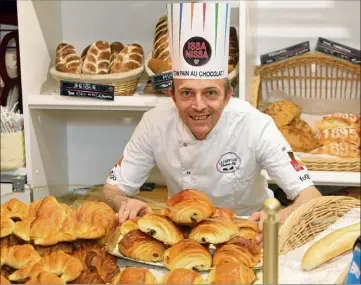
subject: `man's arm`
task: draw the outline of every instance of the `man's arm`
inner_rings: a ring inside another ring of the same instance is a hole
[[[129,199],[129,198],[125,196],[123,192],[119,190],[118,186],[109,184],[105,184],[100,191],[101,199],[104,202],[111,207],[112,207],[115,212],[118,212],[123,202]]]

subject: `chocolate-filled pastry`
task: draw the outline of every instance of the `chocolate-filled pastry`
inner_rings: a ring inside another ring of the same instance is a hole
[[[242,265],[242,264],[231,262],[233,263],[228,263],[215,266],[210,272],[208,276],[208,283],[213,284],[250,284],[254,282],[256,278],[256,276],[253,270]]]
[[[158,262],[163,260],[165,249],[165,245],[161,242],[155,239],[139,230],[134,230],[129,232],[120,240],[118,244],[119,252],[125,256],[133,259],[151,262]]]
[[[133,230],[139,229],[138,223],[139,219],[139,217],[134,217],[136,218],[130,219],[121,224],[120,228],[120,232],[122,236],[126,235],[129,232]]]
[[[212,257],[208,249],[195,241],[190,239],[183,239],[171,247],[166,250],[164,254],[164,263],[167,268],[171,270],[178,268],[182,268],[198,270],[208,270],[211,266],[212,261]]]
[[[183,236],[181,232],[177,227],[168,217],[157,214],[151,214],[147,214],[140,218],[138,222],[139,229],[143,232],[164,243],[170,245],[172,245],[183,239]]]
[[[213,218],[215,219],[202,221],[193,228],[189,236],[189,238],[203,244],[218,244],[226,242],[238,234],[238,230],[236,226],[232,221],[222,218]]]
[[[127,267],[123,269],[122,269],[120,273],[119,273],[112,279],[111,284],[157,284],[158,282],[156,278],[152,273],[150,270],[143,268],[131,267]]]
[[[237,236],[243,237],[249,239],[255,239],[259,231],[257,223],[251,220],[247,219],[239,218],[237,218],[233,220],[234,224],[237,226],[238,230],[238,234]]]
[[[164,276],[163,277],[161,283],[164,284],[206,284],[206,282],[199,273],[191,269],[180,268],[176,268],[171,271]]]
[[[198,223],[206,218],[208,218],[213,214],[214,208],[212,203],[210,199],[203,193],[197,190],[191,189],[187,189],[178,193],[172,197],[167,200],[167,206],[164,210],[164,215],[168,216],[172,221],[178,224],[190,225]]]
[[[212,218],[216,218],[219,217],[227,219],[232,219],[236,218],[236,213],[230,209],[218,207],[216,207],[212,216]]]
[[[235,237],[228,242],[218,247],[215,251],[213,257],[213,265],[235,262],[243,264],[245,266],[250,268],[258,264],[261,258],[261,251],[260,247],[254,240],[241,237]]]

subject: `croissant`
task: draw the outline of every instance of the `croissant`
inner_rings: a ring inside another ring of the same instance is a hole
[[[14,235],[10,235],[8,236],[0,239],[0,248],[7,247],[11,247],[17,245],[21,245],[25,243],[25,242]]]
[[[258,227],[257,223],[253,221],[248,219],[237,218],[233,220],[238,229],[238,236],[243,237],[249,239],[255,239],[258,233]]]
[[[116,259],[112,256],[110,255],[106,255],[105,257],[93,251],[91,251],[87,254],[85,262],[87,267],[91,270],[96,270],[101,278],[106,283],[110,283],[114,276],[118,274],[120,270],[116,263]]]
[[[166,250],[164,254],[164,263],[167,268],[171,270],[178,268],[182,268],[198,270],[208,270],[211,266],[212,261],[212,257],[210,253],[206,248],[195,241],[190,239],[183,239],[177,243]]]
[[[183,239],[183,236],[181,232],[173,223],[169,218],[161,215],[155,214],[147,214],[138,220],[138,226],[141,231],[150,235],[154,238],[166,244],[172,245]]]
[[[3,238],[8,236],[12,234],[15,227],[15,225],[14,221],[6,216],[1,216],[0,231],[0,238]]]
[[[162,279],[161,283],[164,284],[206,284],[206,282],[199,273],[194,271],[190,269],[180,268],[176,268],[165,275]]]
[[[1,275],[0,276],[0,284],[11,284],[11,282],[7,279]]]
[[[45,272],[40,272],[38,275],[34,276],[28,281],[24,284],[66,284],[66,282],[65,282],[55,274],[53,273],[46,272],[44,271]]]
[[[168,216],[172,221],[178,224],[195,224],[205,219],[210,217],[213,213],[214,209],[213,205],[210,199],[203,193],[199,191],[191,189],[187,189],[182,191],[170,198],[167,202],[167,206],[164,210],[164,215]]]
[[[40,256],[44,257],[51,254],[52,253],[58,251],[62,251],[66,253],[72,255],[75,249],[75,245],[72,243],[59,243],[57,244],[52,246],[48,246],[44,247],[45,246],[39,246],[35,245],[34,247],[37,252],[38,252]]]
[[[125,268],[112,279],[111,284],[158,284],[158,282],[156,278],[149,269],[133,267],[128,267],[126,268]]]
[[[28,213],[28,206],[24,203],[16,198],[12,198],[2,205],[1,206],[1,216],[2,218],[6,216],[11,219],[19,219],[21,220],[27,217]]]
[[[230,219],[234,219],[236,217],[236,213],[230,209],[224,208],[216,207],[212,216],[212,218],[220,217],[221,218]]]
[[[253,270],[242,265],[242,264],[231,262],[226,264],[216,265],[210,272],[208,276],[208,283],[213,284],[250,284],[254,282],[256,278],[256,276]]]
[[[92,271],[88,269],[84,271],[76,278],[76,279],[70,282],[70,284],[106,284],[102,278],[100,276],[97,271]]]
[[[29,266],[38,262],[41,258],[32,245],[28,244],[18,245],[10,247],[5,247],[1,248],[1,258],[0,267],[7,265],[15,269],[19,269],[9,276],[10,281],[22,280],[22,274],[23,268]]]
[[[235,237],[225,244],[217,248],[214,253],[213,258],[213,265],[215,265],[233,262],[241,263],[245,266],[250,268],[258,264],[261,258],[261,250],[258,244],[254,240],[241,237]]]
[[[218,218],[216,219],[203,221],[193,228],[189,236],[190,239],[193,239],[199,243],[205,243],[218,244],[226,242],[238,234],[238,230],[236,226],[233,222],[223,218]]]
[[[120,240],[118,244],[119,252],[125,256],[137,260],[148,261],[153,262],[157,262],[163,260],[165,249],[165,245],[161,242],[153,238],[139,230],[134,230],[129,232]]]
[[[139,229],[138,223],[139,219],[139,217],[135,217],[135,218],[125,221],[120,227],[120,231],[121,235],[125,235],[130,231],[134,230]]]

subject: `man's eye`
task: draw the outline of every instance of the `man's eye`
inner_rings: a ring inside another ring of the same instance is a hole
[[[187,90],[183,91],[182,90],[182,95],[186,97],[190,96],[191,94],[191,92]]]
[[[207,91],[206,95],[211,97],[216,95],[216,92],[213,90],[209,90],[211,91]]]

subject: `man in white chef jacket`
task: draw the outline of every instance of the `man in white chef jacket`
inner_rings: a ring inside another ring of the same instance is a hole
[[[171,103],[159,106],[145,113],[135,130],[120,159],[107,178],[103,191],[106,201],[117,207],[120,222],[151,211],[146,203],[131,197],[139,193],[139,189],[148,177],[152,168],[157,165],[163,175],[171,197],[184,189],[196,189],[206,193],[217,207],[232,208],[239,216],[250,215],[256,220],[263,220],[263,215],[259,213],[265,199],[274,196],[260,170],[265,169],[269,175],[283,190],[289,199],[294,200],[293,205],[299,205],[321,195],[318,190],[314,187],[306,168],[294,155],[290,146],[276,127],[271,117],[258,111],[247,102],[232,97],[232,90],[228,83],[229,4],[224,3],[176,3],[167,5],[168,14],[169,42],[171,51],[174,85]],[[281,220],[291,213],[292,206],[281,210]]]

